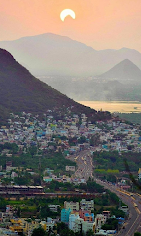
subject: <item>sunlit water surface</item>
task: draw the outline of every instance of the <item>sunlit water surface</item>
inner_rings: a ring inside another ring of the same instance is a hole
[[[137,113],[141,113],[141,102],[135,101],[107,101],[109,102],[105,101],[78,101],[79,103],[92,108],[98,111],[99,110],[112,112],[113,114],[113,112],[128,113],[133,113],[131,112]]]

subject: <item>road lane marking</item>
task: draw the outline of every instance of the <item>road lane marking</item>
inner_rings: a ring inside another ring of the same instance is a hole
[[[140,215],[138,215],[136,219],[128,231],[125,235],[126,236],[126,235],[129,236],[129,233],[132,229],[138,219]]]

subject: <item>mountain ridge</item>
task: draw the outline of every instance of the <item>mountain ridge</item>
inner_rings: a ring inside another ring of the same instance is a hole
[[[23,111],[32,113],[37,114],[41,114],[45,113],[48,109],[52,109],[56,108],[61,110],[62,109],[67,109],[68,107],[72,107],[71,111],[81,114],[81,112],[84,113],[93,120],[102,119],[107,119],[111,115],[108,113],[99,113],[93,109],[91,109],[80,104],[69,98],[65,95],[54,89],[49,86],[33,76],[30,72],[18,63],[11,54],[6,51],[7,50],[0,49],[0,108],[0,119],[1,121],[8,117],[9,112],[23,112]]]
[[[117,50],[113,49],[99,50],[99,51],[78,41],[70,39],[69,37],[65,36],[56,35],[51,33],[45,33],[45,34],[33,36],[24,37],[16,40],[10,41],[0,41],[0,47],[7,50],[14,55],[14,56],[19,62],[27,67],[31,72],[33,74],[37,76],[42,75],[48,75],[81,76],[92,76],[99,75],[105,72],[110,69],[118,63],[123,60],[127,58],[137,65],[141,69],[141,53],[140,53],[134,49],[130,49],[124,48]]]

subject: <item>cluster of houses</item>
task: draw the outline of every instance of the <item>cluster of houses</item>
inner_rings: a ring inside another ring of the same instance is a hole
[[[46,168],[44,172],[44,176],[43,178],[44,182],[48,183],[54,180],[55,181],[57,181],[61,183],[61,182],[64,183],[68,183],[81,184],[81,183],[85,184],[86,182],[85,178],[77,178],[74,176],[73,178],[73,174],[71,177],[67,175],[60,175],[58,176],[54,174],[54,170],[49,169],[51,168]],[[75,166],[66,166],[66,171],[71,171],[71,173],[75,172]]]
[[[6,205],[6,211],[4,212],[0,212],[0,222],[2,227],[0,229],[0,235],[11,235],[15,236],[24,233],[24,235],[31,236],[33,231],[35,228],[39,228],[40,226],[46,231],[51,231],[56,233],[57,236],[57,232],[54,231],[54,226],[59,222],[63,222],[68,225],[69,229],[73,230],[75,232],[82,232],[86,235],[86,232],[90,230],[96,234],[94,235],[113,235],[116,233],[116,229],[114,230],[102,230],[101,227],[105,224],[107,219],[111,217],[110,215],[110,211],[103,211],[103,213],[102,214],[98,214],[94,217],[94,201],[92,200],[87,200],[83,199],[79,202],[69,202],[65,201],[64,203],[64,207],[61,211],[61,219],[57,218],[53,219],[49,217],[45,220],[35,219],[35,220],[23,218],[15,218],[13,215],[15,211],[10,205]],[[60,205],[51,205],[51,204],[47,206],[49,207],[51,211],[56,212],[57,212],[60,207]],[[118,218],[119,222],[123,224],[124,223],[124,219],[122,218]]]
[[[9,179],[9,183],[7,184],[11,184],[10,187],[12,184],[12,188],[14,189],[13,185],[18,188],[18,187],[20,188],[21,187],[16,185],[14,181],[17,176],[18,178],[18,173],[20,169],[24,175],[24,171],[28,172],[32,176],[36,175],[36,173],[31,169],[26,168],[25,170],[21,167],[14,167],[12,163],[12,161],[6,161],[6,169],[4,170],[2,170],[2,166],[0,166],[0,180],[2,184],[3,180],[8,178]],[[46,183],[49,183],[54,180],[55,181],[57,181],[61,183],[72,183],[77,184],[86,183],[86,180],[83,178],[78,178],[71,176],[71,177],[68,175],[60,175],[58,176],[54,174],[54,170],[52,170],[49,168],[45,168],[44,172],[43,173],[43,186],[45,182]],[[75,166],[66,166],[66,172],[71,173],[75,172]],[[1,188],[7,188],[1,185],[0,186],[0,193],[2,192]],[[27,188],[29,187],[27,186],[23,186]],[[32,185],[31,187],[33,187]],[[11,190],[13,191],[15,190]]]
[[[35,115],[28,113],[23,112],[19,115],[11,113],[8,121],[7,126],[1,126],[0,131],[0,144],[11,143],[16,143],[19,148],[19,152],[26,152],[28,147],[35,146],[42,150],[46,152],[52,150],[56,152],[60,150],[69,158],[72,154],[76,155],[82,150],[91,148],[89,147],[93,144],[92,151],[106,151],[115,150],[119,152],[132,150],[132,152],[141,152],[141,138],[140,125],[132,125],[116,117],[112,117],[111,120],[103,121],[97,121],[94,123],[88,120],[87,116],[84,114],[79,115],[70,112],[72,111],[68,108],[65,115],[61,116],[58,110],[56,115],[53,111],[49,110],[43,115],[44,119],[40,119],[39,115]],[[43,180],[48,183],[54,179],[61,182],[73,182],[82,183],[86,180],[81,178],[77,180],[67,177],[69,176],[56,177],[53,173],[49,172],[46,176],[45,174]],[[8,157],[12,156],[11,150],[7,149],[1,150],[1,155],[5,155]],[[71,173],[75,171],[75,166],[66,166],[66,171],[71,171]],[[98,142],[94,144],[92,142],[92,137],[98,134]],[[7,164],[6,166],[6,170],[9,171],[14,169],[14,167]],[[17,177],[17,173],[13,171],[12,174],[12,178]],[[73,141],[70,145],[70,139],[73,139]],[[2,168],[0,165],[0,172]],[[81,142],[79,141],[81,138]]]
[[[79,202],[64,202],[64,207],[61,211],[61,221],[69,225],[69,229],[73,230],[74,232],[78,232],[81,230],[85,232],[86,233],[90,228],[93,232],[95,228],[94,219],[94,213],[90,213],[93,212],[94,212],[94,202],[93,200],[89,201],[87,201],[84,199],[83,198],[79,205]]]
[[[101,227],[105,224],[107,219],[110,218],[110,211],[103,211],[103,213],[101,214],[96,214],[98,215],[94,216],[94,202],[93,200],[89,200],[83,199],[79,202],[64,202],[64,207],[61,211],[61,221],[67,224],[68,224],[69,229],[73,230],[75,232],[84,232],[85,235],[86,233],[86,232],[90,230],[96,234],[94,235],[109,235],[114,234],[116,233],[116,229],[114,230],[102,230]]]
[[[8,205],[6,207],[6,211],[4,212],[0,212],[0,226],[1,224],[0,231],[0,236],[13,236],[22,235],[31,236],[33,231],[35,228],[39,228],[41,226],[45,229],[43,230],[49,231],[50,227],[52,230],[54,225],[55,225],[56,221],[51,218],[47,218],[47,220],[46,221],[42,221],[39,219],[35,219],[35,220],[23,218],[18,218],[14,217],[15,210],[12,206]]]
[[[66,112],[66,116],[63,116],[63,118],[55,118],[52,111],[50,109],[44,116],[44,120],[40,121],[39,116],[24,112],[20,115],[16,115],[11,112],[10,118],[7,126],[1,126],[0,131],[0,144],[4,144],[5,142],[16,143],[20,149],[24,151],[26,147],[39,145],[41,150],[49,150],[51,149],[56,151],[62,149],[66,155],[75,154],[83,149],[87,149],[90,145],[90,141],[91,137],[97,134],[99,135],[100,143],[94,148],[97,150],[116,150],[120,152],[123,151],[128,151],[130,147],[128,146],[132,146],[132,151],[141,152],[141,148],[140,125],[131,125],[126,122],[122,121],[116,117],[106,121],[97,121],[94,125],[91,121],[90,122],[85,114],[81,114],[81,118],[76,114],[70,114],[69,109]],[[76,137],[76,141],[73,142],[73,146],[69,144],[69,139],[75,137]],[[85,139],[83,143],[76,142],[83,136]],[[60,137],[64,137],[63,139]]]

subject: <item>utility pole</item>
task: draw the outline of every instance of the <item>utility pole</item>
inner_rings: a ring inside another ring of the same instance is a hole
[[[39,159],[39,176],[41,185],[42,185],[41,172],[41,156],[43,155],[38,155]]]
[[[42,185],[41,172],[41,156],[43,155],[38,154],[39,152],[39,143],[37,141],[37,154],[36,155],[39,159],[39,164],[38,169],[40,181],[41,185]],[[36,138],[36,140],[37,140],[37,139]]]
[[[121,206],[121,200],[119,198],[119,209]]]

